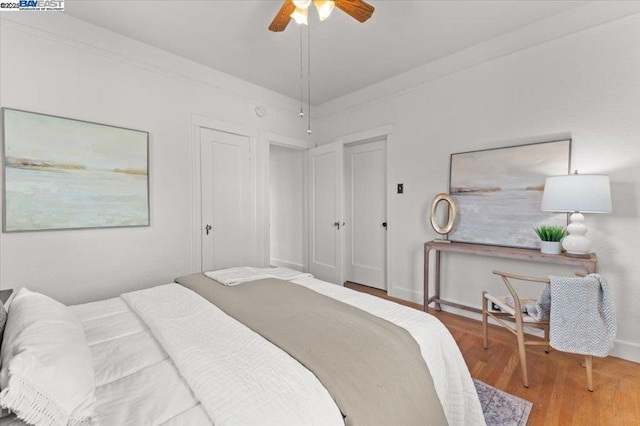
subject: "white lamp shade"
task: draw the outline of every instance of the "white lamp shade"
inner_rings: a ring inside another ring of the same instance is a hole
[[[558,212],[606,213],[612,212],[612,205],[609,176],[603,175],[577,174],[548,177],[546,181],[541,206],[541,211]]]

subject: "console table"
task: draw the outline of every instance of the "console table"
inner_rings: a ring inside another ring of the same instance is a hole
[[[433,302],[437,310],[441,309],[440,304],[480,313],[480,309],[475,308],[444,300],[440,298],[441,281],[440,276],[440,257],[442,252],[451,252],[464,253],[485,256],[541,262],[566,265],[576,265],[582,267],[589,273],[595,273],[597,268],[597,257],[593,253],[587,258],[572,257],[561,255],[544,254],[537,249],[514,248],[508,247],[455,242],[445,243],[436,241],[424,242],[424,303],[423,308],[426,312],[428,305]],[[429,273],[429,260],[432,250],[435,254],[435,271],[434,275],[435,291],[432,297],[428,297]]]

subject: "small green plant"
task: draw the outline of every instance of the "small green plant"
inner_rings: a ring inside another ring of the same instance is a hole
[[[566,234],[566,229],[562,226],[542,225],[533,229],[542,241],[550,241],[557,242],[561,241]]]

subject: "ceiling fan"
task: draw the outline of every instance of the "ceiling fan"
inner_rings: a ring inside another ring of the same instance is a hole
[[[325,0],[312,0],[317,9],[322,21],[327,18],[335,6],[355,19],[362,23],[369,19],[372,15],[374,11],[374,7],[362,0],[337,0],[333,1]],[[276,32],[281,32],[286,28],[292,17],[299,23],[306,23],[307,15],[307,10],[312,1],[310,0],[285,0],[282,6],[270,25],[269,30]]]

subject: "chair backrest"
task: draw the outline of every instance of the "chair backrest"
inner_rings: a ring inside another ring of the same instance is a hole
[[[510,273],[498,270],[494,270],[493,273],[501,277],[509,292],[514,300],[514,308],[516,312],[522,312],[522,308],[520,303],[520,299],[515,289],[509,279],[512,279],[522,281],[539,283],[544,284],[549,284],[550,282],[549,278],[545,278],[528,276]]]

